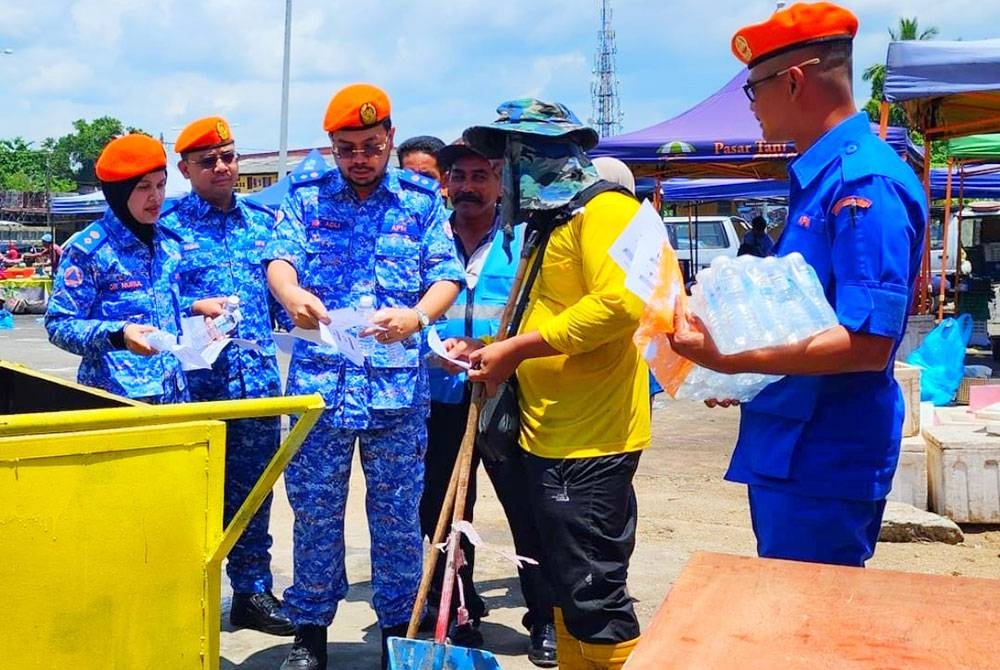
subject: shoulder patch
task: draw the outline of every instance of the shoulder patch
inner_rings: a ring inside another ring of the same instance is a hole
[[[86,227],[79,233],[73,236],[71,246],[87,254],[91,253],[100,246],[107,240],[107,233],[98,222],[94,222]]]
[[[873,203],[870,199],[853,195],[844,197],[837,201],[833,206],[831,211],[834,216],[838,215],[844,207],[853,207],[863,209],[869,209]]]
[[[83,273],[80,267],[75,265],[71,265],[63,271],[63,282],[66,287],[71,288],[75,288],[83,284]]]
[[[408,187],[425,192],[431,195],[437,195],[440,191],[440,185],[438,181],[430,177],[405,169],[399,169],[399,182],[404,187]]]

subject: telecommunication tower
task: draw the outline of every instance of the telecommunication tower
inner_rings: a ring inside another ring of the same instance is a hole
[[[615,55],[617,50],[615,44],[615,33],[611,26],[612,14],[609,0],[600,0],[601,29],[598,33],[598,46],[593,73],[596,79],[591,86],[593,117],[591,121],[601,137],[607,137],[621,132],[623,114],[620,108],[618,97],[618,81],[615,75]]]

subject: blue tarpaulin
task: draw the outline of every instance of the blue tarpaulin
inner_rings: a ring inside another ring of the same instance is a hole
[[[937,139],[1000,131],[1000,39],[971,41],[909,40],[890,43],[887,54],[884,96],[887,101],[903,104],[911,118],[920,125],[928,138]]]

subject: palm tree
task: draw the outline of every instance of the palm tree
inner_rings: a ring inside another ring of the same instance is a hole
[[[877,122],[879,118],[879,108],[883,95],[885,79],[885,63],[877,63],[867,68],[862,75],[862,79],[871,83],[871,97],[864,107],[873,122]],[[922,41],[934,38],[939,32],[935,26],[920,31],[917,17],[911,18],[900,17],[896,29],[887,28],[892,41],[918,40]],[[893,104],[890,108],[889,125],[910,126],[909,121],[904,111],[899,105]]]

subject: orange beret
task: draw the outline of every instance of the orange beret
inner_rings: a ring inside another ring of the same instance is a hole
[[[390,102],[386,92],[372,84],[358,83],[347,86],[336,93],[330,101],[323,122],[323,128],[328,133],[340,130],[352,130],[365,129],[379,124],[390,115]]]
[[[95,171],[98,179],[104,182],[117,182],[145,175],[166,168],[166,153],[164,147],[158,140],[144,134],[129,134],[114,139],[105,146],[95,164]]]
[[[210,116],[192,122],[181,131],[174,145],[175,151],[180,154],[203,149],[208,149],[233,142],[233,137],[229,124],[224,118],[217,116]]]
[[[731,41],[732,53],[750,69],[767,59],[811,43],[854,38],[858,28],[858,18],[846,8],[827,2],[811,3],[797,3],[775,12],[767,21],[743,27],[735,33]]]

